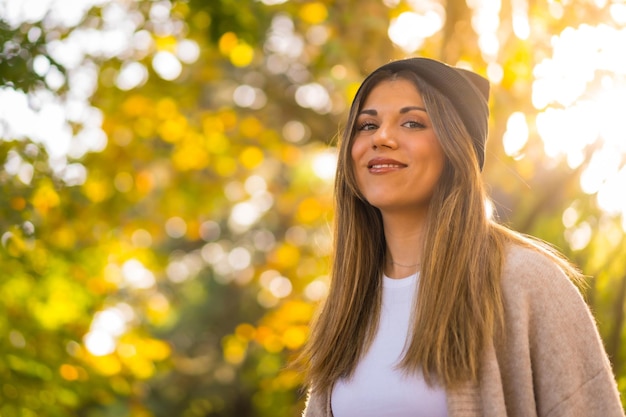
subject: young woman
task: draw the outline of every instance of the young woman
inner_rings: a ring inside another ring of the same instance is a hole
[[[501,226],[487,215],[485,190],[481,176],[488,128],[489,82],[477,74],[424,58],[413,58],[384,64],[365,79],[352,104],[347,125],[340,144],[336,181],[335,245],[329,294],[313,324],[310,339],[298,361],[305,366],[309,394],[304,417],[505,416],[563,416],[608,417],[624,415],[611,367],[589,310],[572,281],[582,279],[577,270],[549,246]]]

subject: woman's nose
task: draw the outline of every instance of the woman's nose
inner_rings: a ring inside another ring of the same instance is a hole
[[[396,134],[395,130],[391,126],[385,125],[381,125],[376,132],[372,137],[372,146],[374,149],[382,147],[393,149],[397,148]]]

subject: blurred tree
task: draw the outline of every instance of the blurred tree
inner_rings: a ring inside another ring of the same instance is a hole
[[[0,61],[0,162],[0,222],[3,302],[0,306],[0,416],[259,416],[298,415],[303,405],[300,376],[283,368],[290,354],[303,344],[315,304],[325,293],[332,215],[333,143],[358,83],[367,72],[391,59],[416,53],[472,67],[493,79],[491,138],[485,175],[491,187],[498,216],[518,229],[552,241],[594,277],[587,293],[625,393],[623,328],[626,273],[623,258],[623,225],[599,206],[595,192],[582,193],[580,183],[597,149],[589,145],[581,163],[570,169],[565,158],[547,154],[536,121],[545,107],[534,106],[535,68],[554,54],[556,34],[570,33],[581,24],[624,26],[613,3],[504,2],[498,8],[489,2],[372,0],[268,1],[93,1],[73,11],[52,9],[41,14],[0,3],[2,54]],[[514,151],[507,149],[507,137],[527,128],[526,141]],[[61,122],[39,130],[32,127],[51,119]],[[588,232],[586,246],[578,242]]]

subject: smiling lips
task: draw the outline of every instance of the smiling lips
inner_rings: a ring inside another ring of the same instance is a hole
[[[376,158],[369,161],[367,165],[369,172],[373,174],[381,174],[398,170],[407,167],[407,165],[400,162],[392,159],[382,158]]]

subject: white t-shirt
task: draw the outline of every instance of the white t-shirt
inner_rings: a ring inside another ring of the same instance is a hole
[[[396,367],[402,357],[409,329],[413,300],[418,278],[416,274],[402,279],[393,279],[383,276],[383,289],[380,321],[378,331],[370,348],[358,364],[353,376],[349,379],[340,379],[334,386],[331,398],[333,417],[447,417],[446,393],[442,387],[429,387],[424,380],[421,373],[408,375]]]

